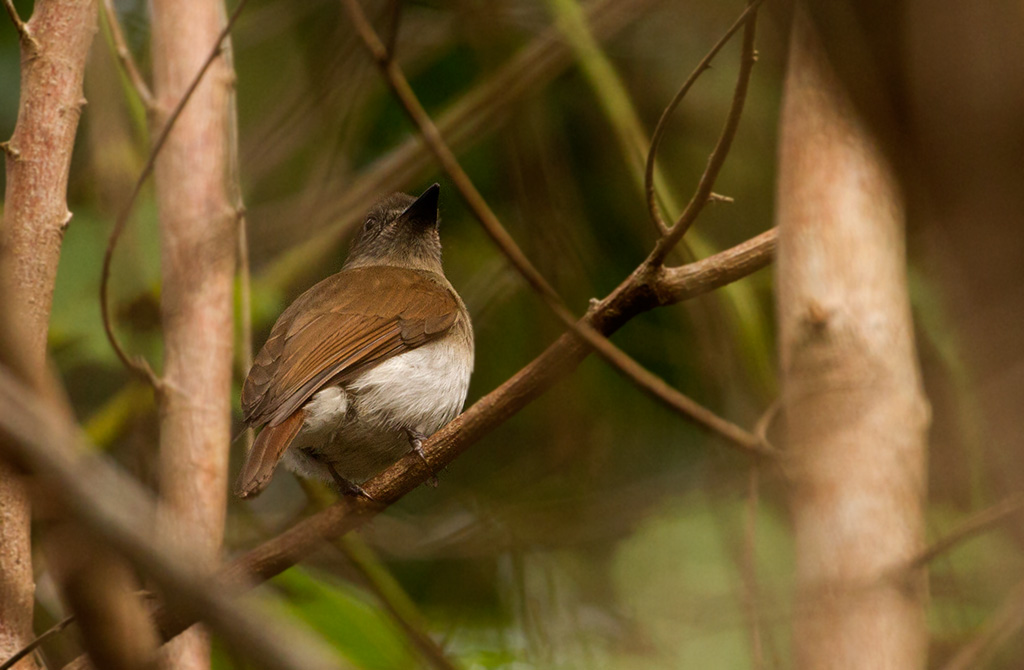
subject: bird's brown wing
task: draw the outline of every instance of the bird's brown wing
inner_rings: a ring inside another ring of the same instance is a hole
[[[449,331],[459,315],[459,302],[450,290],[427,273],[400,268],[378,267],[347,269],[317,284],[297,299],[279,318],[258,355],[243,386],[241,404],[246,423],[255,428],[267,424],[268,439],[256,441],[262,448],[249,451],[236,485],[236,493],[245,497],[258,494],[268,483],[275,467],[302,425],[294,417],[313,394],[329,382],[343,381],[390,357],[422,345]]]
[[[389,357],[417,347],[446,333],[456,321],[459,310],[458,300],[449,289],[424,272],[392,267],[347,269],[321,282],[302,295],[281,315],[256,358],[243,387],[241,405],[248,425],[278,424],[288,417],[325,384],[336,379],[342,381]]]

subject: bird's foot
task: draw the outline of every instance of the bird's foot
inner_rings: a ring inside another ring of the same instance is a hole
[[[405,429],[409,439],[412,451],[416,453],[430,473],[430,477],[427,481],[429,485],[435,488],[440,484],[435,472],[426,458],[422,443],[428,436],[410,429]]]
[[[379,502],[369,494],[359,485],[347,479],[339,474],[336,470],[333,465],[328,463],[327,468],[333,479],[336,487],[341,494],[353,497],[361,497],[373,502]]]

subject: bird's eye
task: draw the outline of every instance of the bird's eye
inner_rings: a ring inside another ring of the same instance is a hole
[[[371,231],[374,227],[376,222],[373,218],[367,218],[363,226],[363,232],[367,232]]]

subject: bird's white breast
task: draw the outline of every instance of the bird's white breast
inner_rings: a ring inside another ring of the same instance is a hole
[[[386,360],[339,386],[328,386],[318,391],[303,407],[306,413],[304,424],[285,456],[286,466],[304,476],[317,477],[330,482],[331,476],[324,463],[329,461],[340,476],[360,484],[410,449],[410,431],[427,437],[457,416],[466,398],[473,365],[472,335],[469,329],[466,339],[445,337]]]
[[[428,436],[458,415],[466,398],[473,365],[472,350],[452,337],[446,337],[388,359],[362,374],[347,385],[358,399],[358,410],[362,420],[372,423],[410,429]]]

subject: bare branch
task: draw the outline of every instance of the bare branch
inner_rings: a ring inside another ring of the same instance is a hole
[[[321,544],[364,524],[389,505],[427,480],[435,470],[446,466],[485,435],[519,411],[572,371],[592,350],[571,333],[565,333],[534,360],[423,443],[426,462],[417,456],[407,456],[363,486],[383,506],[376,506],[363,499],[347,498],[313,515],[229,563],[221,572],[219,582],[226,588],[245,588],[269,579],[295,564]],[[740,279],[769,264],[774,254],[774,235],[761,235],[753,244],[747,243],[690,265],[685,287],[675,291],[660,293],[627,280],[589,312],[584,320],[599,331],[610,334],[636,315],[655,307],[693,298]],[[162,626],[165,633],[176,634],[189,622],[165,622]],[[657,295],[665,296],[670,302],[661,302]]]
[[[652,135],[645,168],[644,185],[650,219],[663,235],[668,233],[669,229],[660,212],[655,191],[655,170],[657,162],[656,155],[669,118],[703,72],[710,68],[710,63],[717,54],[728,42],[735,33],[750,17],[763,0],[757,0],[750,4],[720,39],[712,47],[689,76],[663,111]]]
[[[982,631],[959,651],[943,666],[943,670],[968,670],[987,666],[988,661],[999,647],[1013,637],[1016,632],[1024,625],[1024,580],[1012,588],[1009,596],[1000,608],[986,623]]]
[[[127,44],[112,0],[101,0],[100,4],[103,10],[103,15],[109,30],[115,53],[127,77],[147,112],[153,112],[155,103],[152,93],[140,71]]]
[[[228,643],[247,654],[254,664],[267,669],[336,669],[333,656],[317,638],[279,618],[269,619],[255,601],[233,602],[223,587],[198,568],[202,564],[186,545],[169,541],[167,537],[187,537],[184,528],[168,534],[157,533],[154,522],[157,517],[156,503],[141,486],[84,443],[69,420],[11,375],[6,367],[0,366],[0,447],[4,457],[37,477],[47,499],[69,518],[75,519],[135,565],[159,587],[165,603],[165,613],[176,619],[203,620],[220,633]]]
[[[437,126],[452,148],[459,149],[473,145],[491,134],[505,122],[517,102],[551,81],[571,63],[569,49],[557,28],[552,27],[545,30],[496,70],[471,89],[438,118]],[[398,147],[379,158],[352,182],[339,183],[335,187],[340,196],[324,209],[331,224],[273,261],[270,269],[261,275],[260,280],[277,287],[292,283],[302,271],[332,253],[338,239],[348,231],[362,212],[368,209],[383,190],[408,183],[425,173],[430,165],[429,151],[417,135],[411,135]],[[586,7],[586,19],[596,38],[604,40],[644,15],[644,10],[663,0],[600,0]]]
[[[760,474],[758,468],[749,468],[747,502],[744,523],[744,534],[741,558],[741,573],[743,585],[743,603],[749,626],[752,662],[752,670],[762,670],[765,666],[763,645],[762,616],[760,609],[760,590],[757,569],[757,522],[760,500]]]
[[[590,349],[570,333],[565,333],[545,352],[425,442],[424,450],[429,466],[417,456],[405,457],[365,485],[369,493],[384,504],[376,504],[364,499],[347,498],[303,520],[277,536],[232,561],[217,574],[216,588],[200,586],[201,598],[190,602],[191,591],[183,592],[184,601],[174,601],[174,610],[162,605],[154,614],[160,631],[167,641],[204,616],[213,625],[207,603],[221,594],[244,591],[283,572],[324,543],[366,523],[386,507],[427,480],[437,467],[443,467],[568,374],[590,353]],[[740,279],[768,265],[774,256],[774,235],[763,235],[749,242],[676,270],[686,276],[673,290],[658,291],[649,286],[627,280],[589,312],[584,321],[608,335],[636,315],[653,308],[697,297]],[[35,459],[35,471],[44,472],[63,484],[65,478],[73,480],[63,491],[71,503],[93,494],[101,504],[94,508],[84,503],[70,508],[90,525],[105,531],[111,527],[110,515],[119,518],[133,510],[146,509],[137,502],[123,502],[126,496],[135,500],[137,485],[127,480],[124,486],[104,480],[97,483],[98,490],[81,491],[93,478],[81,478],[79,473],[95,469],[109,475],[99,462],[87,468],[55,461],[44,447],[60,439],[45,439],[42,451],[19,452],[23,458]],[[159,567],[158,583],[165,586],[166,570],[191,565],[186,558],[179,562],[173,551],[164,554],[159,546],[152,548],[143,539],[137,547],[135,534],[109,539],[113,544],[149,573],[154,561]],[[8,430],[19,412],[0,412],[0,430]],[[30,440],[42,428],[54,429],[58,424],[33,425],[25,437]],[[0,374],[0,407],[5,407],[5,378]],[[117,492],[119,500],[107,505],[110,492]],[[189,580],[178,572],[167,579]],[[163,560],[171,560],[169,568],[163,567]]]
[[[109,307],[109,281],[113,253],[144,183],[152,172],[157,158],[177,120],[206,73],[221,52],[222,45],[249,0],[240,0],[221,32],[213,47],[192,82],[168,116],[153,146],[126,204],[116,220],[106,247],[101,273],[100,290],[100,303],[103,326],[109,342],[115,353],[127,369],[139,375],[153,386],[157,391],[161,391],[162,383],[145,360],[140,357],[132,357],[123,349],[114,332]]]
[[[963,542],[991,528],[1007,521],[1024,509],[1024,494],[1016,494],[984,510],[973,516],[954,530],[924,550],[908,563],[906,570],[911,571],[923,568],[936,558],[949,551]]]
[[[671,229],[658,241],[647,262],[653,265],[660,265],[703,210],[712,194],[714,183],[731,147],[742,113],[751,72],[756,59],[754,48],[757,8],[763,0],[753,0],[733,25],[698,65],[664,112],[655,130],[648,158],[645,180],[650,215],[661,230],[666,227],[658,210],[655,197],[653,175],[657,149],[668,117],[703,71],[708,68],[713,57],[740,26],[745,27],[740,66],[733,98],[726,123],[692,199]]]
[[[20,17],[13,3],[13,0],[3,0],[4,6],[22,41],[30,46],[34,50],[38,48],[38,45],[30,32],[26,23]]]
[[[924,572],[905,573],[899,582],[886,578],[917,555],[924,545],[924,514],[929,411],[922,387],[906,278],[905,211],[899,183],[876,138],[868,130],[843,87],[803,6],[796,6],[781,112],[776,213],[781,235],[776,285],[781,394],[785,422],[787,470],[794,535],[799,551],[795,578],[794,655],[804,667],[833,667],[839,648],[848,667],[924,667],[927,647],[926,582]]]
[[[401,69],[390,55],[356,0],[343,0],[350,17],[389,86],[437,159],[453,181],[466,203],[491,238],[513,266],[562,322],[624,376],[653,398],[705,428],[721,435],[734,445],[757,454],[763,448],[756,436],[717,415],[676,390],[642,366],[602,335],[572,315],[560,297],[528,259],[498,219],[463,169],[413,91]]]
[[[0,670],[10,670],[19,661],[24,658],[38,648],[50,638],[57,635],[75,621],[75,615],[70,615],[49,628],[12,656],[4,661],[0,666]]]

